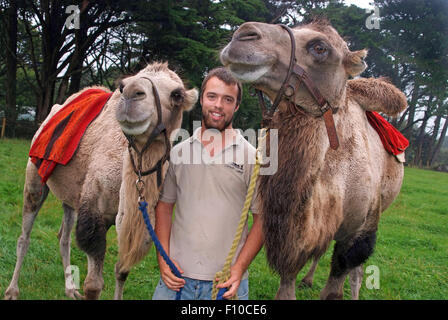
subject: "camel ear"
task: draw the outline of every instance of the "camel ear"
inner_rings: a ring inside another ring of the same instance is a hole
[[[360,74],[366,69],[367,65],[364,60],[367,55],[368,51],[365,49],[361,50],[352,52],[350,51],[346,56],[344,60],[344,65],[347,73],[352,77],[354,77]]]
[[[190,111],[193,107],[197,101],[198,99],[199,94],[197,89],[195,88],[194,88],[187,91],[184,99],[183,110],[186,111]]]

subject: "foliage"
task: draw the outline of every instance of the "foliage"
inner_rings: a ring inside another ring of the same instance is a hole
[[[446,135],[445,125],[448,117],[448,2],[444,0],[375,0],[373,5],[379,8],[380,29],[367,29],[366,20],[372,13],[354,5],[348,6],[341,0],[324,1],[298,0],[285,1],[263,0],[143,0],[136,1],[36,0],[0,0],[0,14],[3,22],[12,3],[18,6],[17,81],[17,106],[5,106],[2,93],[11,85],[6,76],[6,51],[0,52],[0,108],[15,111],[6,113],[13,116],[21,112],[22,106],[35,106],[38,121],[44,119],[53,103],[60,103],[79,88],[94,84],[102,84],[114,90],[116,79],[122,75],[136,72],[149,62],[164,60],[192,87],[200,87],[204,75],[212,68],[220,65],[219,51],[231,38],[233,32],[245,21],[257,21],[295,25],[306,22],[316,16],[325,16],[347,41],[351,50],[368,49],[369,53],[366,59],[368,66],[362,77],[386,76],[407,95],[409,107],[399,118],[390,120],[412,142],[407,155],[408,163],[429,167],[446,158],[438,156]],[[256,98],[250,96],[249,89],[246,85],[243,102],[234,119],[235,127],[243,129],[259,127],[261,117]],[[70,4],[77,4],[81,11],[79,31],[63,26],[67,15],[63,9]],[[193,121],[201,119],[201,110],[199,102],[192,112],[185,114],[182,126],[191,132]],[[0,42],[6,49],[9,37],[6,24],[0,23]],[[25,134],[20,129],[7,131],[8,136]]]

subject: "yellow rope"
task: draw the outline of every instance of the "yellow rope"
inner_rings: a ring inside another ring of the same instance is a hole
[[[230,276],[230,268],[237,249],[238,244],[239,244],[250,206],[253,196],[257,179],[259,174],[260,164],[260,159],[259,152],[263,141],[267,135],[266,130],[267,129],[263,128],[259,140],[259,144],[258,148],[256,152],[256,162],[252,173],[250,182],[245,201],[242,211],[240,219],[235,236],[233,241],[232,246],[229,252],[222,270],[216,273],[213,281],[212,296],[212,300],[216,300],[219,289],[215,287],[229,280]],[[232,300],[238,300],[237,294],[233,296]],[[217,283],[216,278],[220,279]]]

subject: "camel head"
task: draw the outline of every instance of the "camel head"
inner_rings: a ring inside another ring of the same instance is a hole
[[[154,63],[149,65],[134,76],[127,77],[119,81],[119,88],[121,95],[116,111],[116,118],[125,134],[135,136],[136,141],[145,141],[157,124],[158,116],[155,97],[153,91],[153,83],[155,86],[159,95],[162,112],[162,120],[169,134],[174,129],[179,127],[182,120],[182,112],[190,110],[196,102],[198,98],[198,93],[197,89],[186,90],[182,81],[177,74],[169,69],[167,63]]]
[[[220,57],[224,66],[228,67],[233,74],[243,82],[252,83],[256,88],[265,92],[273,101],[286,76],[290,60],[291,42],[288,32],[278,25],[253,22],[248,22],[241,25],[239,29],[235,32],[230,43],[222,51]],[[347,45],[334,28],[325,20],[316,20],[311,23],[294,28],[293,32],[296,44],[295,56],[298,65],[302,67],[327,101],[334,107],[339,107],[344,102],[346,83],[349,77],[353,77],[363,72],[366,67],[364,59],[368,51],[364,50],[353,52],[349,50]],[[302,84],[295,96],[295,103],[301,106],[311,114],[318,114],[318,106],[306,88]]]

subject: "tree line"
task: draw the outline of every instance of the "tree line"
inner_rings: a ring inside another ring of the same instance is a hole
[[[287,24],[291,26],[306,22],[316,16],[325,16],[346,40],[352,50],[369,49],[367,60],[368,68],[362,76],[386,77],[406,94],[409,107],[396,119],[389,119],[412,143],[407,152],[407,162],[411,165],[432,167],[439,164],[448,165],[448,150],[445,139],[448,129],[448,2],[444,0],[374,0],[375,11],[347,5],[341,0],[324,1],[224,0],[142,0],[135,1],[53,0],[0,0],[0,110],[4,110],[7,119],[6,136],[31,136],[48,114],[53,104],[62,103],[70,95],[88,85],[100,84],[115,90],[115,80],[122,75],[135,73],[148,63],[154,61],[167,61],[191,87],[199,87],[206,72],[219,64],[219,51],[231,38],[234,31],[245,21],[255,21]],[[244,86],[243,104],[234,118],[235,127],[259,129],[261,117],[256,98],[251,95],[251,88]],[[184,117],[183,127],[191,131],[193,121],[201,118],[201,108],[197,107]],[[31,112],[35,114],[33,123],[24,126],[18,115]]]

